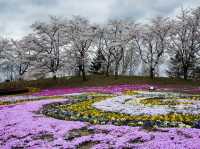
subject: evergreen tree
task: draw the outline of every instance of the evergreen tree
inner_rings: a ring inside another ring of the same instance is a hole
[[[167,72],[170,77],[179,78],[185,78],[185,75],[189,76],[187,77],[192,77],[193,74],[195,70],[196,64],[195,66],[196,61],[196,57],[193,55],[191,55],[189,61],[186,62],[188,63],[183,63],[182,58],[179,52],[177,52],[174,57],[171,57],[169,66],[169,70]],[[187,72],[185,72],[185,69],[187,69]],[[185,74],[186,73],[188,74]]]
[[[91,63],[90,70],[90,72],[95,74],[100,73],[104,73],[105,67],[104,66],[105,62],[105,58],[101,51],[102,50],[97,50],[97,51],[96,55]]]
[[[175,55],[175,56],[170,58],[169,70],[167,72],[170,77],[178,78],[182,78],[181,77],[183,74],[182,68],[180,67],[182,67],[181,62],[181,58],[177,52]]]

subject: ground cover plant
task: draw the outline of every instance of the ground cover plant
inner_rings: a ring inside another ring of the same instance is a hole
[[[149,91],[151,85],[147,84],[139,85],[131,85],[126,84],[120,85],[97,87],[69,88],[70,87],[62,88],[46,89],[30,95],[24,95],[1,97],[0,100],[5,101],[11,101],[6,104],[0,106],[0,145],[2,149],[19,148],[68,148],[73,149],[77,148],[82,149],[90,149],[115,148],[119,149],[128,148],[161,148],[165,149],[166,147],[171,148],[199,148],[200,128],[198,109],[199,95],[195,94],[169,92],[169,88],[162,89],[155,86],[156,91]],[[154,113],[138,114],[131,114],[126,111],[120,110],[120,106],[139,106],[153,108],[157,107],[173,110],[175,111],[158,115]],[[196,109],[187,113],[177,113],[176,108],[181,110],[180,105],[189,109],[192,105],[197,105]],[[115,111],[114,105],[117,105],[119,111]]]
[[[135,96],[118,96],[110,94],[107,95],[103,94],[90,93],[88,94],[83,94],[76,96],[71,96],[67,98],[77,99],[76,102],[72,101],[71,103],[63,104],[52,104],[48,105],[44,108],[43,113],[47,115],[55,118],[77,120],[82,121],[86,121],[95,124],[112,124],[119,125],[140,126],[144,126],[147,124],[154,127],[199,127],[197,124],[200,119],[199,112],[199,101],[200,97],[198,96],[176,94],[172,93],[164,93],[164,94],[156,92],[155,93],[151,92],[150,96],[143,94],[140,92],[134,91]],[[159,93],[161,95],[165,95],[166,99],[163,97],[158,98]],[[171,98],[169,101],[170,95],[171,94]],[[157,93],[157,96],[153,95]],[[145,99],[144,96],[147,96]],[[151,96],[155,96],[154,98]]]

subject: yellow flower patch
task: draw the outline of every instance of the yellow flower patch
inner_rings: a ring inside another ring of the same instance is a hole
[[[193,121],[199,120],[200,119],[200,115],[184,114],[172,113],[164,115],[131,115],[119,113],[110,112],[106,112],[101,110],[96,109],[93,107],[92,106],[93,103],[101,101],[106,99],[110,97],[106,96],[96,96],[94,98],[76,103],[73,104],[61,105],[58,107],[57,108],[61,109],[63,111],[67,111],[72,113],[75,115],[75,119],[79,120],[88,121],[95,124],[105,122],[114,122],[114,124],[120,125],[120,123],[126,124],[129,125],[129,121],[137,121],[141,123],[141,121],[160,121],[164,122],[166,121],[171,122],[175,122],[189,124],[191,125]],[[157,103],[154,104],[161,104],[160,101]],[[140,123],[136,124],[139,125],[139,124]]]
[[[182,102],[178,102],[177,99],[162,99],[150,98],[146,98],[148,99],[144,99],[140,100],[140,103],[144,105],[165,105],[169,106],[180,105],[186,105],[193,104],[193,103],[188,101]]]

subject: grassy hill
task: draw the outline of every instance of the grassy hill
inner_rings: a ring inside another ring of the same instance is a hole
[[[50,79],[35,80],[29,81],[18,81],[6,83],[1,83],[0,86],[1,89],[10,88],[18,88],[31,87],[35,87],[43,89],[45,88],[64,87],[76,87],[95,86],[104,86],[109,85],[128,84],[148,84],[165,85],[169,85],[188,86],[198,86],[200,85],[200,81],[196,81],[190,80],[186,81],[182,79],[162,78],[156,78],[153,80],[148,77],[128,76],[119,76],[118,79],[115,79],[114,76],[107,77],[99,75],[90,75],[92,76],[87,76],[87,81],[82,81],[82,77],[67,77],[59,78],[55,80],[50,78]]]

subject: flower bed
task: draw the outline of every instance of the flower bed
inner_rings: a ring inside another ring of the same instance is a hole
[[[167,114],[173,113],[190,114],[199,114],[200,112],[200,101],[198,100],[200,97],[196,96],[192,96],[184,94],[171,93],[153,92],[138,92],[138,94],[130,96],[124,95],[123,95],[109,99],[99,102],[93,104],[94,107],[101,110],[106,111],[115,112],[133,115],[143,115],[148,114],[146,115]]]
[[[52,94],[31,95],[39,98],[31,100],[32,102],[21,103],[17,105],[0,106],[0,148],[4,149],[17,148],[25,148],[29,149],[38,148],[54,148],[85,149],[89,148],[96,149],[103,149],[115,148],[119,149],[130,148],[145,149],[143,148],[153,149],[157,148],[161,149],[172,148],[188,149],[189,148],[196,149],[200,148],[199,137],[200,139],[200,133],[199,129],[191,128],[157,128],[160,127],[193,127],[200,126],[200,123],[194,123],[200,119],[197,115],[192,115],[188,114],[182,115],[174,113],[162,115],[133,115],[116,112],[110,112],[95,108],[94,104],[112,99],[119,99],[115,102],[120,102],[121,101],[119,97],[131,97],[131,98],[126,99],[120,104],[135,105],[133,98],[135,96],[142,99],[138,104],[148,106],[164,106],[172,97],[175,101],[168,102],[170,106],[185,105],[190,105],[199,100],[199,96],[192,96],[184,94],[168,94],[163,97],[162,93],[156,93],[132,90],[128,90],[127,86],[123,87],[110,89],[112,94],[108,94],[107,89],[99,91],[99,93],[83,93],[84,89],[81,92],[73,94],[65,92],[57,94],[52,90]],[[47,115],[64,120],[53,119],[43,115],[41,111]],[[16,96],[16,101],[22,101],[22,98],[17,98],[21,96]],[[88,89],[90,92],[94,91],[94,88]],[[40,97],[44,97],[45,100],[39,100]],[[57,99],[51,99],[55,97],[60,97]],[[27,97],[23,99],[27,102]],[[133,126],[143,126],[141,127],[131,127]],[[92,125],[94,124],[102,124],[100,125]],[[9,101],[9,96],[6,100]],[[161,100],[166,98],[166,101]]]
[[[167,111],[167,107],[165,104],[165,110],[163,106],[159,107],[155,106],[146,107],[145,104],[142,108],[140,104],[137,108],[133,109],[136,105],[137,99],[136,97],[142,97],[147,96],[144,94],[155,96],[154,93],[147,93],[130,96],[121,96],[111,97],[115,95],[96,94],[86,94],[74,97],[72,96],[69,98],[78,99],[83,99],[81,100],[77,100],[67,104],[53,104],[48,105],[44,108],[43,113],[50,116],[61,119],[66,119],[83,121],[87,121],[94,124],[111,124],[120,125],[139,126],[143,126],[151,120],[151,125],[162,127],[196,127],[197,120],[200,120],[200,116],[198,113],[199,111],[197,110],[199,106],[195,109],[197,114],[193,114],[192,111],[185,113],[182,110],[182,113],[176,113],[177,109],[173,112],[171,111]],[[188,105],[191,101],[193,107],[197,102],[199,105],[198,96],[193,96],[188,99],[188,104],[181,104],[178,102],[181,106],[184,105]],[[134,102],[135,105],[133,106],[129,104],[127,105],[129,97],[135,97]],[[172,94],[163,94],[167,97],[171,97],[179,94],[170,93]],[[189,96],[183,95],[179,97],[186,98],[186,99],[179,99],[183,101],[186,100]],[[124,109],[119,106],[125,105]],[[162,95],[162,93],[155,93],[156,94]],[[123,99],[122,97],[127,97]],[[173,107],[171,107],[173,111]],[[177,106],[177,104],[174,105]]]
[[[149,85],[121,85],[117,86],[113,86],[99,87],[94,87],[76,88],[61,88],[47,89],[40,91],[38,90],[40,89],[33,88],[29,88],[30,92],[34,94],[25,95],[11,96],[1,96],[0,99],[0,105],[7,105],[11,104],[20,103],[24,102],[41,100],[48,99],[62,98],[66,96],[67,94],[78,93],[76,94],[87,92],[91,92],[108,93],[121,94],[123,91],[132,89],[137,90],[147,90],[149,87]]]
[[[20,103],[34,101],[43,100],[47,99],[46,100],[60,98],[64,97],[62,96],[36,96],[28,95],[24,95],[22,96],[13,96],[1,97],[0,100],[0,106],[5,105],[15,104]]]
[[[50,96],[59,95],[75,93],[88,92],[93,92],[104,93],[108,93],[119,94],[125,91],[132,90],[148,90],[151,85],[146,84],[144,85],[129,85],[123,84],[125,85],[115,85],[111,86],[97,87],[91,87],[75,88],[62,88],[46,89],[32,95],[37,96]]]
[[[125,85],[117,85],[101,87],[93,87],[75,88],[59,88],[40,90],[36,88],[29,88],[29,89],[32,94],[27,95],[13,96],[4,96],[0,97],[0,105],[6,105],[10,104],[23,102],[28,101],[33,101],[37,100],[53,98],[57,96],[58,97],[64,96],[67,94],[77,93],[92,92],[105,93],[116,94],[120,95],[123,94],[130,95],[134,95],[136,91],[141,90],[149,90],[149,89],[152,85],[147,84],[141,85],[129,85],[123,84]],[[173,91],[176,88],[170,88],[169,86],[166,88],[162,87],[162,90],[166,90],[165,89]],[[192,92],[194,90],[199,88],[192,88],[188,87],[187,90]],[[156,90],[160,90],[159,87],[160,86],[155,86]]]

